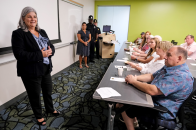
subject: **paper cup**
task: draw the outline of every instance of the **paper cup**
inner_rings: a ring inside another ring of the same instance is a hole
[[[133,48],[131,47],[129,47],[130,53],[133,51]]]
[[[123,72],[123,68],[118,68],[118,76],[122,76]]]

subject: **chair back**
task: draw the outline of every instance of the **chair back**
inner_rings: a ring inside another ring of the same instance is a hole
[[[192,100],[193,95],[195,95],[196,93],[196,78],[194,78],[193,86],[193,90],[191,94],[189,96],[183,103],[180,108],[177,115],[179,119],[179,122],[182,123],[182,127],[183,129],[185,125],[184,124],[184,120],[185,112],[184,108],[187,104],[188,102]]]

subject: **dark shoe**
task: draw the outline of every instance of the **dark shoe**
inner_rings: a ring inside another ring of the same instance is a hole
[[[49,113],[56,117],[57,115],[58,117],[61,113],[60,112],[56,110],[57,112],[58,113],[51,112],[53,113],[49,112],[50,113],[46,112],[48,116]]]
[[[37,119],[37,124],[40,125],[45,126],[46,124],[47,123],[43,124],[43,123],[47,121],[45,119],[41,122],[40,123]]]
[[[95,63],[95,61],[94,60],[90,60],[90,62]]]

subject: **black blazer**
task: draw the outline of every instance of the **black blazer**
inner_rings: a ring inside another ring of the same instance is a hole
[[[14,31],[13,30],[11,42],[12,42],[12,47],[13,53],[15,57],[17,60],[17,75],[19,76],[23,76],[38,77],[43,75],[43,56],[41,51],[37,43],[32,35],[30,31],[26,32],[25,32],[20,28]],[[48,57],[50,62],[50,73],[52,70],[52,63],[51,58],[54,54],[55,53],[55,49],[49,40],[48,45],[52,50],[52,55]],[[45,31],[41,29],[39,32],[40,33],[42,37],[48,37]]]

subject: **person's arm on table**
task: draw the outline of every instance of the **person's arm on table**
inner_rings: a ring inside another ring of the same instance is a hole
[[[144,57],[146,57],[148,55],[144,53],[139,53],[141,54],[137,54],[137,56]]]
[[[146,59],[138,59],[136,60],[142,63],[148,63],[154,58],[152,56]]]
[[[133,68],[137,69],[139,71],[143,70],[142,69],[139,65],[131,62],[127,63]]]
[[[150,95],[163,95],[163,93],[154,85],[149,84],[140,82],[139,80],[138,82],[138,78],[141,78],[141,77],[131,75],[127,76],[125,80],[126,80],[126,82],[131,84],[133,85],[140,90]],[[145,75],[143,77],[142,75],[142,80],[143,78],[147,78],[149,79],[149,76],[151,76],[151,75]],[[151,79],[153,77],[150,78]]]
[[[139,81],[146,82],[152,82],[154,78],[153,75],[154,74],[143,74],[145,75],[141,75],[137,76],[137,80]]]
[[[133,48],[133,49],[134,51],[140,53],[146,53],[140,50],[141,49]]]

